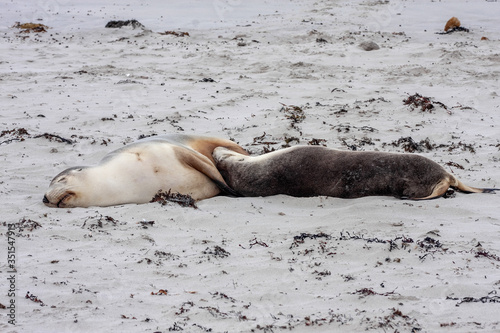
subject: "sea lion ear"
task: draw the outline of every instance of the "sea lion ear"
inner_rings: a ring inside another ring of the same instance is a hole
[[[193,150],[180,147],[173,147],[178,160],[185,164],[202,173],[208,177],[223,191],[228,194],[235,196],[241,196],[235,191],[229,187],[218,170],[210,160],[210,159],[200,153]]]

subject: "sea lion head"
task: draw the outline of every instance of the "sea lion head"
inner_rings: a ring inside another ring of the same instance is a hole
[[[50,207],[68,208],[73,207],[87,207],[86,201],[87,203],[88,190],[85,180],[87,178],[86,171],[88,167],[73,167],[65,170],[56,176],[54,178],[51,182],[49,188],[43,198],[43,203]]]

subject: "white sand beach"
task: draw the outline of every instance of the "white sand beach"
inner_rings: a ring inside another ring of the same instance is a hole
[[[500,332],[500,194],[459,194],[428,201],[407,201],[389,197],[369,197],[349,200],[329,197],[295,198],[281,195],[261,198],[216,197],[198,202],[196,209],[172,203],[62,209],[46,207],[41,200],[52,178],[67,167],[95,164],[109,152],[144,136],[181,133],[231,138],[254,155],[292,145],[318,144],[345,150],[373,150],[419,154],[434,160],[470,186],[500,188],[500,5],[497,1],[296,0],[264,1],[86,1],[76,5],[70,0],[0,1],[0,195],[2,199],[0,262],[0,332],[355,332]],[[107,21],[137,19],[145,28],[105,28]],[[442,34],[446,22],[455,15],[468,30]],[[23,32],[15,23],[44,23],[47,32]],[[416,94],[426,98],[428,109],[403,102]],[[366,52],[359,44],[374,42],[380,48]],[[292,120],[291,110],[299,110],[304,118]],[[10,305],[15,304],[14,323]]]

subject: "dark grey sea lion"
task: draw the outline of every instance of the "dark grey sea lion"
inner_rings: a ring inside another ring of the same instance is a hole
[[[248,156],[220,147],[214,149],[213,156],[219,171],[229,186],[243,196],[268,196],[282,194],[299,197],[320,196],[320,195],[344,198],[356,198],[366,196],[391,196],[407,199],[431,199],[443,196],[450,186],[466,193],[477,192],[493,192],[494,189],[484,189],[469,187],[458,180],[439,165],[429,159],[419,155],[378,152],[363,152],[343,151],[315,146],[297,146],[258,156]]]

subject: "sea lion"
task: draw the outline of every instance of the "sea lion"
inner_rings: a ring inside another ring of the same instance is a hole
[[[230,194],[235,194],[227,185],[215,166],[212,156],[212,152],[215,147],[221,146],[242,154],[246,154],[245,150],[232,141],[218,138],[175,134],[164,136],[155,136],[140,140],[107,154],[96,166],[72,167],[62,172],[53,179],[43,199],[43,203],[51,207],[74,207],[107,206],[131,203],[149,203],[159,190],[176,192],[192,196],[195,200],[199,200],[212,197],[223,191]]]
[[[464,192],[492,192],[496,189],[482,189],[466,186],[436,163],[420,155],[394,153],[341,151],[317,146],[296,146],[258,156],[247,156],[222,148],[215,148],[213,154],[217,168],[229,186],[243,196],[267,196],[281,194],[299,197],[322,196],[320,195],[343,198],[356,198],[366,196],[384,195],[407,199],[432,199],[444,195],[450,186]]]

